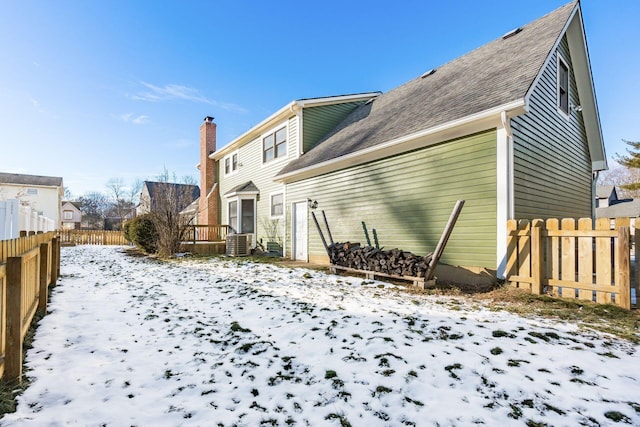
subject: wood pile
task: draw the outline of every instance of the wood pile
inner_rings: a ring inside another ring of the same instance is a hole
[[[327,247],[331,264],[354,269],[370,271],[392,275],[400,276],[425,277],[427,271],[432,258],[432,253],[423,257],[398,249],[385,250],[376,248],[371,246],[362,246],[358,243],[344,242],[346,243],[333,243]]]

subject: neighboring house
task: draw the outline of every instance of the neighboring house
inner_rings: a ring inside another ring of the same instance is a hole
[[[611,206],[619,202],[616,188],[612,185],[602,185],[596,187],[596,209]]]
[[[22,207],[29,208],[32,212],[52,220],[55,228],[60,228],[62,223],[62,198],[64,193],[63,184],[63,179],[59,177],[40,176],[8,173],[0,173],[0,200],[18,199]],[[24,227],[34,231],[34,224]]]
[[[140,202],[136,209],[136,215],[140,215],[161,209],[163,210],[170,209],[178,213],[184,209],[200,196],[200,191],[197,185],[162,182],[144,181],[142,187],[140,198]]]
[[[607,185],[609,186],[598,186],[596,190],[597,200],[595,214],[596,218],[608,218],[612,220],[619,218],[629,218],[631,234],[635,235],[636,220],[640,215],[640,199],[618,199],[617,192],[615,186]]]
[[[81,208],[80,202],[64,201],[62,203],[62,229],[81,229],[82,217]]]
[[[322,243],[310,220],[310,209],[315,205],[326,212],[335,241],[364,241],[362,222],[371,230],[375,229],[381,245],[387,248],[397,247],[422,254],[433,251],[457,199],[467,201],[440,261],[492,277],[504,275],[508,218],[592,217],[596,173],[607,166],[579,2],[574,1],[459,58],[431,70],[401,86],[360,105],[304,152],[283,162],[273,181],[263,181],[266,161],[235,172],[235,185],[252,182],[255,188],[220,188],[221,201],[232,198],[234,192],[249,199],[259,190],[260,199],[283,195],[269,205],[281,208],[286,257],[328,263]],[[220,222],[238,220],[225,215],[224,201]],[[211,156],[225,165],[219,153]],[[224,147],[225,157],[234,151]],[[257,133],[264,142],[264,131]],[[268,218],[269,211],[258,214]]]

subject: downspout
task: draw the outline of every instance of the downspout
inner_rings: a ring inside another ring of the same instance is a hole
[[[596,201],[597,181],[599,177],[599,175],[601,171],[594,171],[593,173],[592,188],[592,218],[596,219]]]
[[[513,197],[513,135],[510,123],[510,118],[509,118],[506,110],[501,112],[501,121],[507,135],[509,164],[508,165],[509,168],[507,177],[508,181],[507,185],[509,194],[508,193],[509,213],[509,219],[513,218],[514,214]]]
[[[496,256],[497,264],[496,274],[497,278],[505,278],[506,273],[507,251],[507,220],[512,219],[514,215],[513,196],[513,135],[507,110],[500,112],[500,118],[502,127],[497,130],[497,155],[496,162],[497,184],[496,225],[497,229],[496,240]]]

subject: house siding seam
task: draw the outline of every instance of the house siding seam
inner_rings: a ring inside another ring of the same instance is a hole
[[[466,199],[465,207],[442,257],[442,263],[472,267],[496,268],[495,236],[496,231],[496,129],[481,133],[293,183],[287,184],[287,201],[312,200],[318,201],[318,211],[325,210],[335,241],[348,241],[366,244],[361,222],[365,222],[373,242],[373,229],[376,230],[380,245],[388,249],[396,247],[423,255],[434,250],[457,199]],[[309,256],[317,259],[325,254],[319,235],[313,224],[309,220]],[[287,247],[291,248],[291,228],[287,227],[286,234]],[[291,224],[291,206],[287,205],[287,223]],[[290,248],[285,255],[291,257]]]
[[[304,132],[303,139],[303,152],[307,152],[312,148],[329,132],[333,129],[352,111],[357,107],[366,101],[358,101],[331,105],[305,108],[303,111]]]
[[[582,114],[569,108],[570,114],[568,118],[557,109],[557,57],[559,53],[570,68],[569,105],[580,105],[570,54],[566,37],[563,37],[532,93],[529,112],[512,120],[511,124],[514,140],[514,216],[518,219],[526,219],[560,217],[590,217],[592,212],[592,186],[591,163]]]

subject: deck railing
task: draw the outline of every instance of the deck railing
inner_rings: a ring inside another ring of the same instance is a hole
[[[228,225],[188,225],[185,230],[185,234],[183,240],[185,242],[197,243],[200,242],[218,242],[226,240],[228,229]]]

